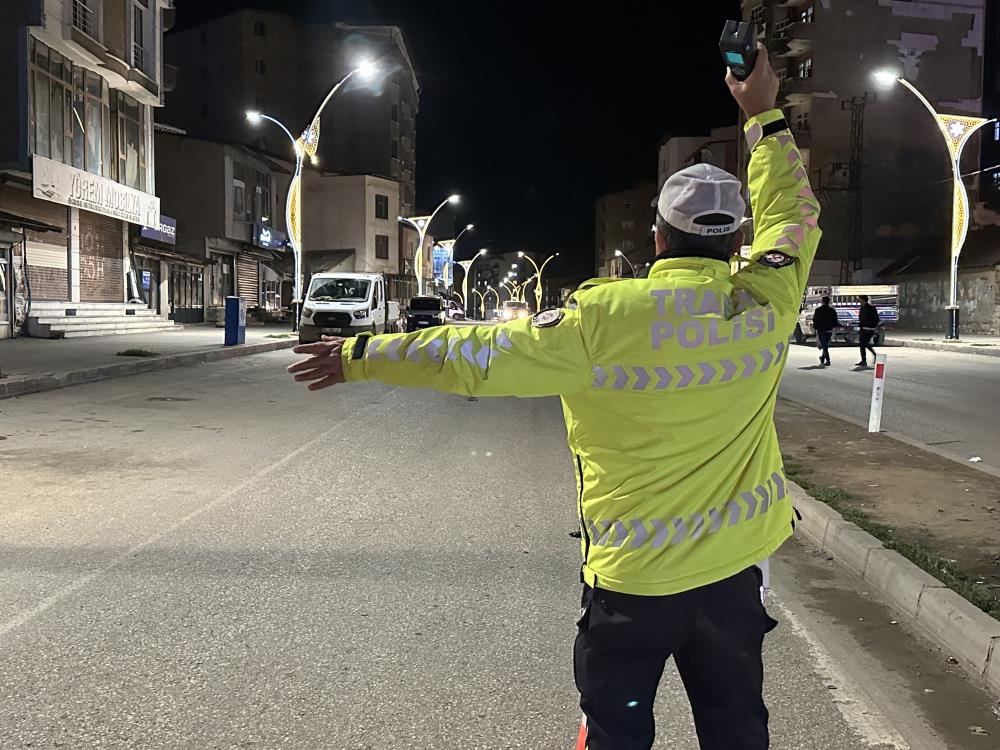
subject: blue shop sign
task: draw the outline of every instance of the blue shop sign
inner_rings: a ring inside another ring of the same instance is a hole
[[[141,237],[172,245],[176,245],[176,233],[177,223],[176,219],[161,214],[159,218],[159,224],[155,227],[142,227],[140,234]]]

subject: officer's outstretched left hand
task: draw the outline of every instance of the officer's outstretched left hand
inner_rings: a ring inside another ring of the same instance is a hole
[[[315,381],[308,385],[309,390],[314,391],[345,382],[342,358],[343,343],[345,339],[341,338],[324,336],[321,342],[296,346],[293,350],[295,353],[312,355],[309,359],[303,360],[288,367],[288,372],[295,374],[295,380],[299,382]]]

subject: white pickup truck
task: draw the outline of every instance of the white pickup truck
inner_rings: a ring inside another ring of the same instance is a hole
[[[324,335],[349,337],[362,333],[378,333],[395,332],[401,330],[400,308],[398,303],[387,298],[385,277],[380,273],[355,273],[325,272],[312,275],[303,307],[299,327],[299,343],[317,342]]]

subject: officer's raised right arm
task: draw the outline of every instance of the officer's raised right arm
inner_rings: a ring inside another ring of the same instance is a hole
[[[775,108],[749,120],[746,126],[746,138],[751,151],[748,178],[754,221],[754,237],[750,264],[736,274],[735,283],[763,301],[769,302],[783,315],[797,314],[821,234],[818,224],[820,206],[809,184],[806,169],[781,111]]]

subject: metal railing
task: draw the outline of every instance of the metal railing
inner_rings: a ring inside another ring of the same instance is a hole
[[[144,48],[138,43],[133,43],[133,56],[132,66],[141,71],[145,71],[145,64],[144,66],[145,57]]]
[[[73,0],[72,9],[72,25],[76,28],[92,38],[96,39],[98,35],[98,29],[96,15],[93,9],[89,8],[86,0]]]

